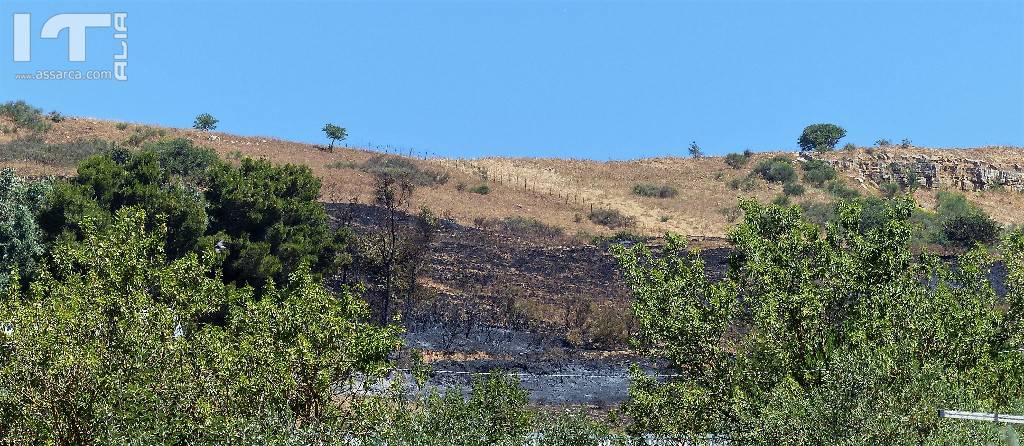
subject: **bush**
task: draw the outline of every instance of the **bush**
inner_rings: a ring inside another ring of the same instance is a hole
[[[879,147],[886,147],[892,145],[890,140],[883,138],[881,139],[876,140],[874,144]]]
[[[726,164],[730,167],[734,169],[740,169],[748,163],[752,156],[752,151],[746,150],[742,153],[730,153],[726,155],[724,160]]]
[[[115,126],[116,130],[122,131],[126,130],[129,126],[130,124],[126,122],[118,122]]]
[[[847,152],[851,152],[855,151],[857,148],[856,144],[851,143],[846,143],[841,149]]]
[[[164,131],[147,126],[140,126],[135,128],[132,134],[126,139],[125,143],[134,147],[140,147],[145,142],[151,139],[162,135]]]
[[[804,194],[805,190],[804,186],[795,182],[791,182],[789,183],[785,183],[783,187],[783,192],[785,196],[799,196]]]
[[[937,195],[936,211],[934,215],[935,223],[927,226],[942,232],[938,234],[934,233],[930,234],[930,240],[945,245],[964,247],[971,247],[978,243],[989,244],[996,240],[1001,229],[1000,225],[989,216],[980,208],[967,200],[962,194],[943,191]]]
[[[529,236],[547,238],[561,238],[564,234],[564,230],[560,227],[549,225],[534,218],[516,216],[497,219],[478,218],[474,220],[475,225],[481,228],[488,228],[499,227],[507,232],[522,236]]]
[[[804,181],[817,187],[821,187],[826,183],[837,177],[837,171],[830,165],[823,161],[814,159],[803,163],[802,168],[804,172]]]
[[[205,131],[211,131],[216,129],[219,120],[214,117],[208,113],[204,113],[197,116],[196,117],[193,124],[193,128],[198,130]]]
[[[740,190],[745,192],[749,192],[757,189],[758,185],[756,179],[750,176],[743,176],[745,177],[735,178],[728,183],[729,187],[734,190]]]
[[[881,185],[880,188],[883,195],[887,198],[891,198],[897,195],[901,191],[901,187],[897,184],[893,182],[888,182]]]
[[[615,209],[595,209],[588,214],[588,219],[593,223],[613,229],[631,227],[635,225],[635,218],[627,216]]]
[[[21,161],[28,161],[46,165],[66,167],[75,165],[91,156],[104,153],[113,147],[110,143],[99,140],[78,140],[70,142],[47,143],[36,135],[19,138],[5,143],[0,143],[0,162]]]
[[[447,174],[419,168],[413,161],[402,158],[382,156],[376,156],[366,161],[362,167],[363,171],[374,175],[391,177],[397,179],[402,179],[418,186],[433,186],[446,183],[448,179]]]
[[[58,123],[62,122],[66,119],[65,116],[60,113],[56,111],[51,111],[47,116],[47,117],[50,121],[54,123]]]
[[[790,182],[796,179],[796,172],[790,159],[784,156],[777,156],[767,160],[762,161],[754,168],[754,172],[759,175],[765,180],[771,182],[780,182],[785,183]]]
[[[51,125],[43,115],[42,110],[34,107],[28,104],[24,101],[10,101],[0,105],[0,115],[9,119],[13,122],[15,132],[19,129],[24,129],[33,132],[39,133],[48,131]]]
[[[678,195],[678,190],[674,187],[666,185],[659,186],[652,184],[636,184],[633,189],[633,194],[646,197],[671,198]]]
[[[490,193],[490,187],[486,184],[482,184],[477,186],[470,189],[469,188],[469,192],[478,194],[482,195],[486,195]]]
[[[1,308],[0,380],[0,433],[9,444],[117,444],[128,438],[147,444],[217,444],[243,440],[247,444],[286,444],[277,438],[296,434],[296,419],[305,427],[341,430],[352,409],[338,402],[356,396],[341,386],[358,376],[371,379],[382,375],[401,342],[397,326],[380,327],[367,323],[367,305],[347,288],[334,294],[306,271],[295,271],[288,283],[259,299],[248,290],[225,285],[218,279],[213,255],[189,256],[169,262],[160,248],[164,235],[146,231],[148,217],[136,209],[120,210],[109,227],[91,233],[80,243],[59,243],[45,274],[32,281],[31,292],[5,294]],[[217,323],[211,323],[211,313],[227,315]]]
[[[823,123],[806,126],[797,142],[802,151],[830,151],[834,150],[837,143],[841,139],[846,135],[845,129],[834,124]]]
[[[851,200],[860,197],[860,192],[848,186],[844,181],[836,179],[829,182],[827,188],[828,192],[829,192],[841,200]]]

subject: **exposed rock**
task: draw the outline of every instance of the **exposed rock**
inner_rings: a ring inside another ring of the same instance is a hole
[[[864,178],[878,185],[893,182],[905,187],[915,184],[919,187],[930,189],[946,186],[966,191],[976,191],[1000,188],[1024,192],[1024,172],[1020,164],[1014,164],[1010,166],[997,166],[987,161],[947,156],[929,156],[920,154],[894,155],[883,150],[850,156],[844,155],[837,157],[821,157],[821,160],[830,164],[838,170],[852,171],[857,178]]]

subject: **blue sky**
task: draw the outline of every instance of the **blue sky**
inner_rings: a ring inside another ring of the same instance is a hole
[[[1024,2],[829,1],[611,2],[91,2],[4,1],[0,6],[0,100],[19,99],[68,114],[188,127],[197,113],[210,112],[221,120],[219,131],[325,143],[320,129],[326,121],[348,127],[351,144],[385,144],[452,156],[513,155],[618,159],[683,153],[692,140],[714,155],[741,150],[795,149],[800,129],[813,122],[837,122],[849,131],[845,141],[868,145],[879,138],[910,139],[917,145],[950,147],[1001,144],[1024,146]],[[89,28],[86,62],[67,62],[67,30],[57,39],[39,39],[40,28],[51,15],[72,12],[128,12],[128,81],[15,80],[15,74],[45,69],[110,69],[112,55],[120,49],[112,29]],[[13,63],[12,16],[15,12],[32,14],[32,62]]]

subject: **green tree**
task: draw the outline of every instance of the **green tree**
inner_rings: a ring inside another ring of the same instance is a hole
[[[193,124],[193,128],[198,130],[205,131],[211,131],[216,129],[219,120],[214,117],[208,113],[204,113],[197,116],[196,117]]]
[[[797,142],[802,151],[830,151],[834,150],[836,145],[842,138],[846,136],[846,131],[841,127],[834,124],[823,123],[819,124],[814,124],[806,126]]]
[[[224,274],[225,280],[243,285],[247,284],[262,289],[271,281],[281,284],[303,264],[308,264],[312,272],[318,274],[333,274],[352,260],[344,249],[351,235],[348,231],[331,229],[325,209],[318,201],[321,183],[308,167],[289,164],[276,166],[265,160],[244,159],[238,168],[221,163],[212,170],[205,196],[211,223],[207,233],[206,242],[225,246],[228,250]]]
[[[859,201],[839,203],[836,220],[824,230],[804,220],[798,208],[743,202],[745,221],[729,234],[735,252],[726,279],[711,283],[697,255],[683,252],[681,241],[671,242],[658,259],[644,246],[616,250],[635,296],[634,311],[640,328],[636,341],[642,348],[670,359],[682,372],[679,379],[664,384],[638,375],[625,411],[637,420],[635,429],[666,433],[682,438],[707,439],[709,435],[724,435],[730,443],[949,444],[983,443],[997,438],[999,431],[991,426],[965,425],[938,419],[935,410],[946,407],[1001,412],[1024,408],[1024,376],[1019,348],[1022,282],[1011,280],[1004,304],[987,281],[989,258],[983,250],[972,251],[959,259],[956,270],[932,255],[915,256],[909,248],[913,202],[902,199],[889,202],[883,223],[864,229]],[[1023,253],[1019,235],[1006,245],[1004,255],[1018,257]],[[1019,262],[1010,265],[1014,279],[1024,276]]]
[[[193,253],[169,262],[163,251],[163,234],[146,231],[147,216],[135,208],[124,208],[105,229],[88,227],[82,242],[61,242],[54,250],[48,265],[26,290],[11,287],[0,305],[0,438],[6,444],[90,445],[95,444],[267,444],[319,433],[326,439],[342,436],[349,408],[339,402],[358,397],[351,390],[355,376],[376,376],[389,365],[388,357],[400,343],[397,327],[378,327],[367,322],[367,306],[348,289],[330,293],[306,270],[297,270],[286,286],[269,291],[273,298],[256,299],[249,290],[229,286],[221,282],[213,252]],[[212,324],[209,316],[227,308],[225,320]]]
[[[322,130],[325,134],[331,141],[328,151],[333,151],[333,146],[336,140],[344,140],[347,136],[347,130],[344,128],[331,123],[326,123]]]
[[[35,271],[35,267],[45,251],[43,235],[36,218],[42,207],[49,185],[42,182],[28,182],[17,177],[12,169],[0,169],[0,290],[7,288],[11,272],[18,272],[23,277],[27,277]]]
[[[699,158],[703,157],[703,152],[700,146],[694,141],[689,145],[688,150],[689,154],[694,158]]]

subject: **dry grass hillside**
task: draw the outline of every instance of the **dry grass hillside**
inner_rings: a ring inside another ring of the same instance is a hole
[[[738,198],[745,196],[767,201],[781,195],[783,185],[756,180],[745,188],[732,189],[730,182],[742,180],[759,161],[776,155],[797,156],[792,153],[758,153],[741,169],[729,168],[720,156],[697,159],[657,158],[607,162],[561,159],[492,157],[470,160],[437,159],[413,160],[420,168],[448,175],[444,184],[417,188],[414,206],[425,206],[463,225],[512,216],[532,218],[563,229],[566,234],[609,234],[618,230],[598,225],[587,219],[591,209],[614,209],[636,221],[629,231],[651,235],[672,231],[694,236],[723,236],[737,216],[735,208]],[[81,140],[99,139],[122,142],[133,138],[153,140],[164,137],[185,137],[210,147],[229,159],[242,156],[309,165],[323,180],[323,201],[338,203],[371,201],[373,177],[359,168],[368,160],[382,154],[366,150],[338,147],[330,154],[318,146],[265,137],[243,137],[223,133],[130,124],[87,118],[69,118],[52,126],[42,137],[47,143],[68,143]],[[965,193],[1003,224],[1024,223],[1024,194],[1009,190]],[[13,167],[24,175],[66,175],[74,173],[74,164],[20,159],[10,154],[0,154],[0,164]],[[954,156],[1012,166],[1023,161],[1021,148],[957,149]],[[643,197],[632,193],[637,184],[674,187],[678,193],[671,198]],[[792,198],[793,202],[830,200],[828,192],[807,185],[804,195]],[[842,172],[850,186],[870,195],[880,193],[874,185],[858,181],[855,172]],[[933,203],[936,191],[920,189],[914,195],[926,207]],[[0,134],[0,143],[7,143],[25,134]],[[831,157],[858,156],[865,148],[852,152],[837,152]],[[471,191],[486,183],[490,193],[481,194]],[[914,148],[927,154],[937,151]],[[939,153],[955,153],[950,148]]]

